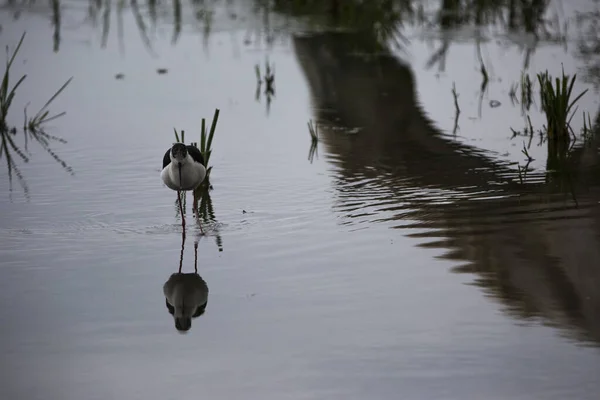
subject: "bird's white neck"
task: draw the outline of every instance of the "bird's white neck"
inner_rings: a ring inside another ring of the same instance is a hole
[[[192,158],[188,153],[185,158],[181,159],[174,158],[171,154],[171,168],[176,169],[178,166],[180,162],[182,166],[193,162]]]

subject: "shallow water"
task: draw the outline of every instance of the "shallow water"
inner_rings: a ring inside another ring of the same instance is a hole
[[[413,30],[408,51],[383,56],[378,63],[347,54],[361,38],[350,33],[298,35],[303,23],[286,22],[286,30],[270,46],[253,30],[261,21],[244,2],[231,4],[235,11],[217,6],[211,36],[184,11],[181,32],[174,46],[170,5],[159,8],[155,25],[149,22],[147,7],[140,5],[148,36],[147,44],[131,7],[112,13],[105,47],[100,12],[94,25],[85,2],[62,2],[60,43],[54,41],[48,5],[27,6],[14,21],[15,7],[3,9],[1,44],[14,46],[25,29],[28,33],[17,63],[28,76],[15,101],[35,111],[69,76],[75,79],[50,108],[68,114],[50,124],[49,132],[69,141],[53,148],[74,169],[72,176],[31,142],[31,161],[21,167],[29,189],[27,197],[15,180],[12,193],[5,173],[0,180],[0,265],[0,346],[3,372],[0,399],[180,398],[198,395],[215,398],[358,398],[539,399],[594,399],[600,387],[600,281],[598,143],[575,150],[569,176],[545,176],[545,146],[532,147],[535,168],[521,184],[514,161],[523,163],[520,141],[510,141],[510,127],[522,124],[522,115],[504,93],[522,69],[518,46],[492,40],[487,46],[494,70],[487,100],[500,99],[501,108],[486,107],[478,118],[479,78],[472,40],[452,47],[443,72],[423,66],[433,49],[421,31]],[[194,272],[194,241],[198,241],[197,268],[210,290],[205,314],[193,319],[191,331],[179,335],[165,303],[162,286],[179,267],[182,237],[175,196],[159,179],[162,155],[173,141],[173,127],[186,130],[186,141],[199,139],[200,118],[211,118],[215,107],[221,110],[213,151],[210,200],[215,213],[203,237],[191,221],[191,194],[188,198],[182,272]],[[568,67],[583,68],[571,50],[546,42],[531,58],[530,71],[537,72],[556,58]],[[264,93],[257,102],[254,66],[267,58],[275,65],[275,95],[268,109]],[[318,155],[309,163],[310,138],[305,125],[310,118],[321,122]],[[453,138],[453,81],[460,94],[462,120],[458,136]],[[590,91],[579,108],[597,115],[597,93]],[[274,27],[285,20],[272,15]],[[589,87],[580,79],[576,90]],[[119,40],[120,14],[124,33]],[[12,117],[20,124],[20,110]]]

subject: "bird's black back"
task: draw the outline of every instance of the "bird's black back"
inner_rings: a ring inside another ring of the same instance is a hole
[[[168,149],[165,154],[163,158],[163,169],[168,165],[171,163],[170,152],[171,154],[171,149]]]
[[[195,161],[200,163],[204,166],[204,161],[202,155],[200,151],[197,147],[191,145],[187,145],[186,148],[188,153],[192,158]],[[172,148],[168,149],[164,155],[163,160],[163,169],[168,165],[171,163],[170,152],[171,154],[171,149]]]
[[[191,145],[187,145],[187,150],[193,160],[204,165],[204,161],[202,155],[200,151],[197,147]]]

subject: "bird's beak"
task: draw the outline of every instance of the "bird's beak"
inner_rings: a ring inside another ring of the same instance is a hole
[[[180,161],[178,164],[179,176],[180,188],[180,190],[182,186],[181,175],[181,167],[182,165]]]

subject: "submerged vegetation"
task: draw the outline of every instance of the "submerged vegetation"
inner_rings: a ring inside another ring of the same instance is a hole
[[[6,160],[10,186],[12,191],[12,177],[14,173],[27,196],[29,191],[26,181],[15,159],[13,153],[23,162],[28,163],[31,155],[28,144],[31,139],[37,143],[66,170],[72,174],[72,169],[56,153],[51,147],[51,142],[67,143],[64,139],[48,134],[45,129],[45,124],[67,114],[63,112],[51,115],[49,109],[50,104],[58,97],[71,82],[72,78],[68,79],[50,98],[33,117],[28,117],[26,106],[24,110],[24,118],[22,130],[23,140],[23,147],[16,143],[19,131],[16,126],[11,126],[9,119],[9,112],[14,109],[13,102],[19,88],[28,75],[22,75],[11,88],[11,69],[25,38],[26,34],[24,32],[10,57],[7,46],[7,60],[0,88],[0,160],[3,156]]]

